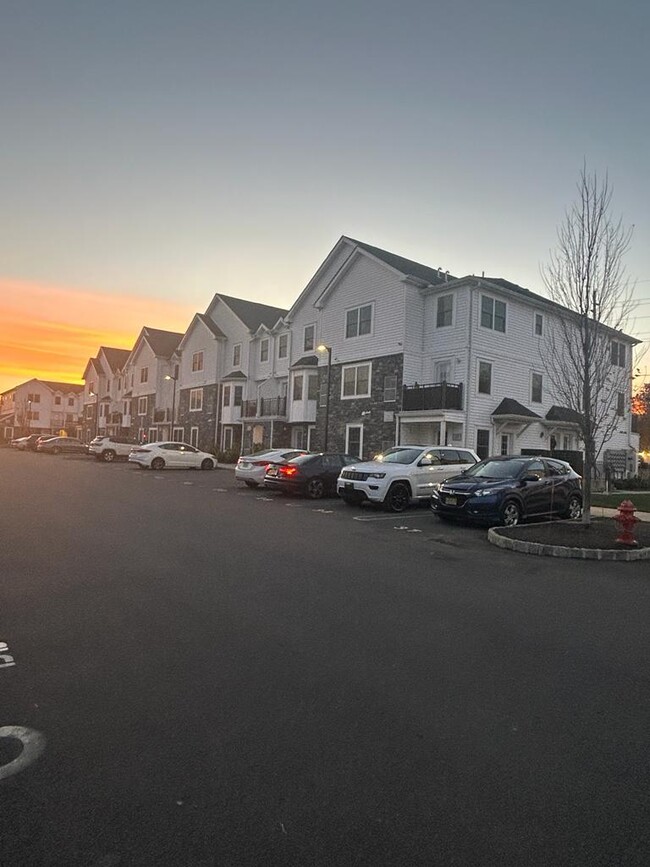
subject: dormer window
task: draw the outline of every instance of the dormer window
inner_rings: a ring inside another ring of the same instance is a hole
[[[269,358],[269,340],[270,339],[266,338],[260,341],[260,362],[268,362]]]

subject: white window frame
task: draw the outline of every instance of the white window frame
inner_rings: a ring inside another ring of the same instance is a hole
[[[366,399],[371,397],[372,389],[372,362],[363,362],[355,364],[344,365],[341,370],[341,387],[340,400]],[[357,388],[358,376],[355,374],[355,393],[351,395],[344,395],[345,381],[345,372],[352,369],[357,370],[363,367],[368,367],[368,389],[367,393],[361,394],[357,393]]]
[[[306,395],[306,400],[315,402],[318,400],[319,392],[319,379],[318,374],[308,373],[306,377],[307,378]]]
[[[198,372],[204,370],[204,354],[203,350],[199,350],[201,351],[194,352],[192,356],[192,372]]]
[[[543,401],[543,374],[532,370],[531,375],[531,386],[530,395],[531,403],[537,403],[541,404]],[[535,378],[539,376],[539,399],[536,399],[535,394]]]
[[[199,426],[192,426],[190,429],[190,444],[196,448],[198,448]]]
[[[148,411],[148,396],[142,396],[138,398],[138,408],[137,415],[142,416],[146,415]]]
[[[303,351],[306,352],[314,351],[316,348],[316,327],[315,323],[310,323],[303,327]],[[311,328],[311,337],[309,341],[307,335]]]
[[[234,435],[233,426],[225,426],[223,432],[223,448],[226,452],[233,448]]]
[[[184,428],[179,426],[174,426],[172,433],[172,441],[177,442],[184,442]]]
[[[148,381],[148,374],[149,370],[148,365],[144,367],[140,368],[140,383],[147,383]]]
[[[302,402],[304,398],[304,375],[301,373],[297,373],[293,375],[292,394],[292,402]],[[299,396],[296,396],[297,392]]]
[[[482,293],[480,297],[479,318],[479,323],[480,327],[486,330],[490,330],[500,334],[507,334],[507,323],[508,319],[507,312],[507,303],[491,295]],[[490,301],[492,305],[491,316],[491,325],[483,325],[483,300],[486,299]],[[497,303],[503,305],[504,311],[504,328],[503,330],[495,328],[496,316],[495,312]]]
[[[148,429],[147,439],[148,437],[148,442],[156,442],[158,439],[158,430],[155,426]]]
[[[446,293],[437,297],[436,302],[436,328],[453,327],[454,319],[454,293]],[[447,322],[440,323],[441,313],[441,309],[440,302],[446,299],[451,299],[451,308],[448,312],[451,320]]]
[[[230,407],[231,403],[231,388],[230,384],[226,384],[223,386],[222,397],[222,407]]]
[[[389,402],[396,402],[397,398],[397,375],[395,374],[384,375],[383,390],[383,397],[384,403]],[[394,385],[387,385],[387,380],[394,380]]]
[[[536,312],[533,315],[533,336],[538,337],[544,337],[544,317],[542,313]],[[540,324],[540,329],[538,333],[537,329],[537,325],[538,321]]]
[[[477,395],[486,396],[492,395],[493,389],[493,380],[494,366],[492,362],[485,359],[477,359],[476,377],[477,375],[476,384],[476,391]],[[489,365],[490,369],[490,374],[489,391],[480,391],[480,378],[481,364]]]
[[[353,429],[360,429],[360,435],[359,458],[362,460],[364,444],[364,425],[356,422],[354,423],[346,423],[345,440],[345,454],[352,454],[350,447],[350,431]]]
[[[260,340],[260,363],[268,363],[270,356],[270,341],[268,337]]]
[[[288,334],[282,334],[278,336],[278,359],[286,359],[288,356],[288,339],[289,335]]]
[[[54,400],[54,406],[58,406],[62,405],[62,397],[59,395],[55,395]]]
[[[233,346],[233,368],[241,368],[242,348],[242,344],[238,343]]]
[[[627,349],[626,344],[620,341],[612,340],[611,343],[611,360],[613,365],[618,367],[625,368],[627,363]],[[621,354],[623,357],[623,362],[621,365]]]
[[[500,434],[499,441],[500,447],[499,454],[503,456],[511,454],[512,448],[512,434],[508,433]],[[504,444],[506,449],[504,452]]]
[[[348,308],[345,312],[344,329],[344,340],[352,340],[360,338],[373,336],[374,332],[374,301],[371,301]],[[362,309],[370,307],[370,330],[360,335],[359,328],[361,318],[360,314]],[[348,335],[348,317],[356,311],[357,313],[357,329],[356,334],[352,334]]]
[[[203,410],[203,387],[189,389],[189,412],[199,412]]]

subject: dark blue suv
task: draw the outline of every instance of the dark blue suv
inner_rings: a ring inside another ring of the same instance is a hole
[[[566,462],[546,457],[505,456],[488,458],[472,466],[462,473],[442,482],[431,496],[431,509],[442,519],[462,518],[473,521],[515,526],[521,519],[534,517],[547,518],[553,516],[574,519],[580,517],[582,510],[581,478]]]

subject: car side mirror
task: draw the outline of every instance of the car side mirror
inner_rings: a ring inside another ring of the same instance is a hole
[[[539,481],[541,477],[539,474],[530,472],[532,473],[528,473],[522,477],[522,482],[535,482]]]
[[[418,466],[422,467],[426,466],[430,466],[434,463],[433,462],[432,458],[428,457],[424,457],[419,461]]]

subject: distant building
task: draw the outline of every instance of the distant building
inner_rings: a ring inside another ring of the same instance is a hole
[[[0,394],[0,436],[4,442],[16,437],[39,433],[44,434],[48,433],[57,434],[63,429],[69,436],[76,436],[80,429],[82,385],[33,378]]]

